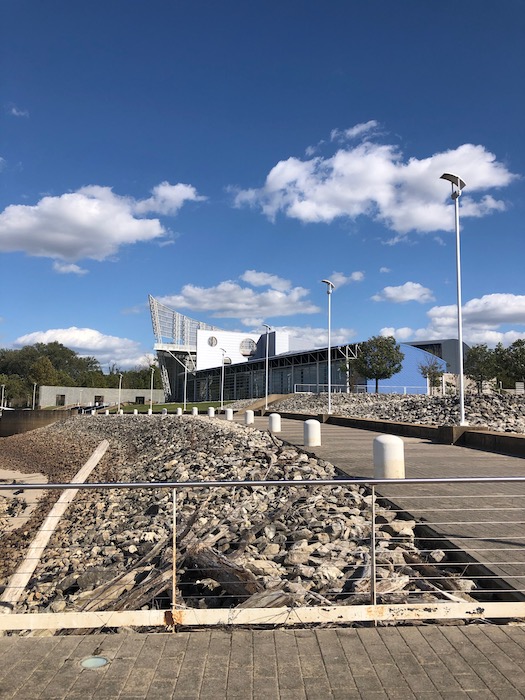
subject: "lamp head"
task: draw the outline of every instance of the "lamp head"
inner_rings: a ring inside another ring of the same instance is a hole
[[[329,280],[328,279],[324,279],[320,281],[328,286],[327,287],[327,293],[330,295],[335,288],[335,285]]]
[[[466,184],[458,175],[450,173],[445,173],[440,176],[440,178],[451,182],[454,187],[455,185],[460,192],[464,187],[465,189]]]

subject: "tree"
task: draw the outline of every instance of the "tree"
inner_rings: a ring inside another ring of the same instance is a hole
[[[439,387],[443,375],[443,371],[441,368],[441,364],[437,357],[431,357],[418,365],[418,370],[423,377],[428,380],[431,396],[433,393],[433,389]]]
[[[494,351],[489,349],[486,344],[480,344],[470,348],[466,356],[464,366],[464,372],[466,376],[476,382],[477,390],[478,394],[481,394],[483,390],[483,382],[492,379],[496,376],[496,367]]]
[[[508,372],[513,383],[525,380],[525,339],[518,339],[507,348],[508,358]]]
[[[364,343],[360,344],[360,350],[354,365],[356,371],[361,375],[367,379],[375,379],[375,393],[378,393],[379,380],[389,378],[401,371],[404,354],[396,342],[394,337],[374,336]]]

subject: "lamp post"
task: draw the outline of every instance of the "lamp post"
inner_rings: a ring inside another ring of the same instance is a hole
[[[36,393],[37,383],[34,383],[33,388],[33,393],[32,406],[32,410],[35,410],[36,397]]]
[[[265,358],[265,410],[268,410],[268,405],[269,383],[269,332],[271,329],[270,325],[264,324],[263,325],[266,329],[266,335]]]
[[[123,375],[122,373],[119,373],[119,380],[118,399],[118,405],[117,414],[120,414],[121,398],[122,381]]]
[[[221,410],[223,409],[224,405],[224,371],[225,359],[226,351],[222,348],[220,348],[222,355],[221,376],[220,399],[220,406]]]
[[[1,387],[1,392],[0,407],[0,411],[2,410],[4,406],[5,388],[5,384],[2,384]]]
[[[327,357],[328,369],[328,414],[331,414],[332,410],[331,409],[331,295],[336,286],[329,280],[324,279],[321,281],[327,285],[328,305],[328,353]]]
[[[150,395],[150,413],[152,414],[153,395],[153,391],[154,377],[155,368],[153,365],[151,368],[151,374]]]
[[[461,287],[460,239],[459,214],[459,198],[466,185],[464,181],[457,175],[450,173],[445,173],[439,178],[451,182],[452,190],[451,197],[454,201],[455,209],[456,258],[457,303],[458,341],[459,396],[460,406],[460,425],[468,425],[465,419],[464,396],[463,354],[462,310]]]
[[[184,386],[183,407],[183,411],[186,412],[187,402],[187,381],[188,375],[187,358],[185,359],[184,368]]]

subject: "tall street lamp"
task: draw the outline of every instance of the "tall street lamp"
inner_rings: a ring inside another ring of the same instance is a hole
[[[117,414],[120,414],[121,400],[121,396],[122,382],[123,374],[119,372],[119,381],[118,400],[118,407]]]
[[[5,388],[5,384],[2,384],[1,387],[1,392],[0,407],[0,411],[2,410],[4,406]]]
[[[457,298],[458,343],[459,392],[460,410],[460,425],[468,425],[465,419],[464,396],[463,352],[462,311],[461,286],[460,240],[459,213],[459,198],[466,185],[464,181],[457,175],[450,173],[445,173],[439,178],[451,182],[452,190],[451,197],[454,201],[455,207],[456,258]]]
[[[327,285],[328,305],[328,359],[327,357],[328,365],[328,414],[332,414],[331,403],[331,296],[335,286],[329,279],[324,279],[321,281]]]
[[[220,403],[220,407],[222,411],[224,404],[224,374],[225,358],[226,352],[224,349],[220,348],[222,354],[221,377]]]
[[[270,325],[264,324],[263,325],[266,329],[266,335],[265,358],[265,410],[268,411],[268,405],[269,383],[269,332],[271,329]]]
[[[37,383],[34,383],[33,388],[32,408],[32,410],[35,410],[36,397],[36,393]]]

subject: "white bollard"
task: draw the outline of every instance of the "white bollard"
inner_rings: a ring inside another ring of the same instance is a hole
[[[193,416],[197,416],[198,414],[198,409],[197,407],[193,407],[192,410],[192,414]]]
[[[304,446],[307,447],[321,446],[321,425],[319,421],[314,419],[310,419],[304,422]]]
[[[138,409],[134,409],[133,413],[134,415],[138,415]]]
[[[151,416],[153,413],[152,409],[148,409],[147,414],[149,416]]]
[[[110,415],[110,412],[107,408],[105,411],[105,415],[108,416]]]
[[[94,409],[91,410],[91,414],[92,416],[96,415],[96,410]]]
[[[180,408],[179,406],[176,410],[176,414],[177,416],[181,416],[183,413],[181,406]]]
[[[207,412],[209,417],[214,417],[215,415],[215,411],[214,407],[209,407]]]
[[[404,444],[402,438],[392,435],[381,435],[373,440],[374,477],[383,479],[401,479],[405,478]]]
[[[254,424],[254,411],[252,410],[246,410],[245,415],[245,425],[250,425]]]
[[[122,409],[119,410],[119,415],[123,415],[124,414],[124,410]]]
[[[281,432],[281,417],[278,413],[273,413],[269,415],[269,431],[272,433],[276,433]]]
[[[233,416],[234,414],[233,409],[229,408],[228,407],[225,411],[225,417],[227,421],[233,421]]]
[[[169,413],[168,412],[167,408],[163,408],[162,411],[162,415],[165,416]]]

